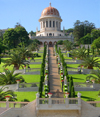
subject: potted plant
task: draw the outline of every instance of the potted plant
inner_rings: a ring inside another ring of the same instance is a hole
[[[6,101],[10,101],[8,100],[12,97],[10,96],[5,96]]]

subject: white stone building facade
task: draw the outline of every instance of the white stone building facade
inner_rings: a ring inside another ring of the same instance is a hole
[[[42,44],[45,43],[49,44],[53,44],[60,40],[68,40],[74,42],[74,38],[73,35],[67,36],[65,36],[65,33],[64,28],[63,26],[63,31],[61,31],[61,23],[62,21],[59,11],[55,8],[51,6],[51,2],[49,6],[49,7],[46,8],[42,11],[41,16],[39,20],[40,24],[40,30],[39,32],[37,27],[36,30],[36,36],[32,36],[30,35],[28,36],[32,39],[38,39]]]

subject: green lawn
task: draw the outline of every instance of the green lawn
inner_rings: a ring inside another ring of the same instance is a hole
[[[91,74],[85,74],[87,75],[83,74],[70,74],[68,75],[73,77],[73,81],[76,82],[86,82],[86,77]]]
[[[30,64],[30,66],[29,64],[30,68],[41,68],[41,64]]]
[[[85,101],[100,101],[100,97],[98,97],[98,95],[99,91],[76,91],[75,90],[76,96],[78,92],[81,93],[81,99]]]
[[[28,101],[32,101],[36,99],[36,93],[38,92],[15,92],[16,95],[17,93],[17,102],[20,102],[24,100],[25,99],[30,100]]]
[[[1,61],[2,61],[0,65],[0,72],[3,72],[3,69],[5,69],[5,67],[4,68],[3,66],[6,59],[9,59],[7,58],[2,58]],[[41,64],[30,64],[30,66],[29,64],[30,68],[41,68]],[[7,69],[12,70],[13,69],[13,65],[9,66],[6,67]],[[19,68],[22,69],[22,67]],[[37,60],[36,59],[36,61],[37,61]],[[26,66],[26,68],[27,68],[27,67]]]
[[[79,68],[77,67],[81,64],[67,64],[67,67],[74,68]]]
[[[40,82],[40,75],[21,75],[24,79],[26,83],[29,83]]]
[[[67,55],[64,55],[64,59],[73,59],[71,57],[67,57]]]

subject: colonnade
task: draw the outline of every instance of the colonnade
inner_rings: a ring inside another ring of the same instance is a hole
[[[41,20],[40,23],[40,29],[42,30],[44,28],[57,28],[59,31],[61,28],[61,22],[59,20],[53,19],[43,19],[45,20]]]

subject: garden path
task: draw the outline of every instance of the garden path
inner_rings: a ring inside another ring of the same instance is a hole
[[[50,88],[50,92],[52,92],[53,93],[52,98],[63,98],[63,94],[61,88],[60,75],[58,73],[58,66],[56,62],[56,58],[57,57],[53,56],[53,47],[49,47],[49,76]]]

